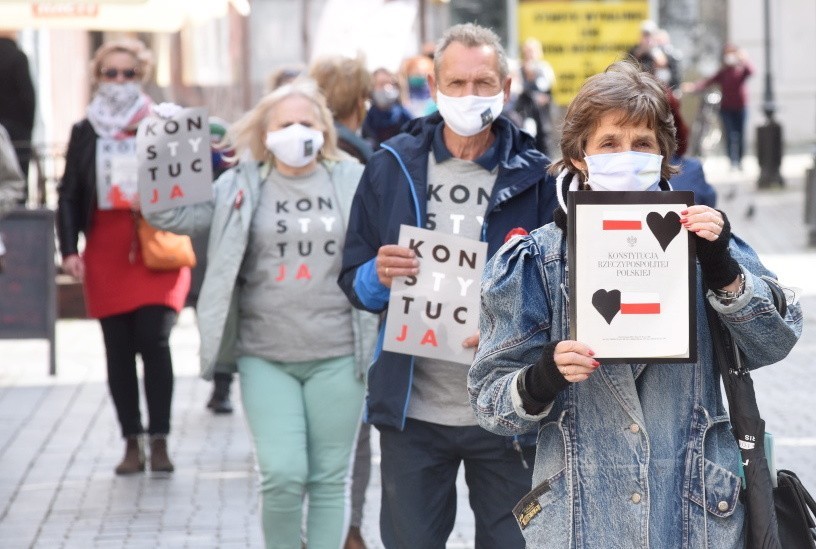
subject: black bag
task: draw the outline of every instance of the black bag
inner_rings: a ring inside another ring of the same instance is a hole
[[[778,486],[773,491],[773,495],[778,524],[779,540],[782,548],[796,548],[803,547],[816,548],[816,502],[804,487],[796,474],[788,470],[779,470],[777,474]]]
[[[729,406],[729,412],[733,430],[741,451],[746,484],[740,496],[746,508],[747,533],[745,546],[749,549],[816,549],[816,503],[795,474],[786,470],[777,471],[777,487],[773,489],[764,446],[764,423],[759,413],[750,372],[743,364],[740,349],[735,345],[728,329],[722,323],[708,300],[704,298],[712,340],[714,356],[719,368]],[[786,312],[786,301],[781,289],[773,281],[766,281],[771,290],[777,310],[784,317]]]

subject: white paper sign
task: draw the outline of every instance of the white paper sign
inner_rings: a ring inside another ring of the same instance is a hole
[[[570,257],[572,332],[574,338],[590,346],[599,360],[636,362],[687,361],[695,356],[694,339],[694,254],[689,234],[681,225],[679,212],[689,206],[684,200],[693,200],[688,193],[669,192],[605,193],[574,193],[570,195]]]
[[[401,225],[399,245],[412,248],[420,262],[418,275],[410,277],[395,277],[392,284],[384,337],[383,349],[387,351],[468,364],[473,360],[475,348],[466,349],[462,345],[463,340],[479,333],[480,283],[487,255],[487,243],[406,225]]]
[[[98,206],[101,210],[118,209],[130,209],[131,205],[138,200],[136,139],[132,138],[120,140],[99,137],[96,144],[96,175]]]
[[[181,109],[177,115],[169,119],[149,116],[140,123],[137,134],[138,166],[138,185],[142,212],[153,212],[212,200],[212,168],[209,126],[207,110],[203,108]]]

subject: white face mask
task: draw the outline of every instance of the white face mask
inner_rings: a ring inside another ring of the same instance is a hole
[[[372,99],[376,107],[382,110],[386,110],[395,104],[399,97],[399,90],[393,86],[387,86],[383,88],[373,90],[372,95]]]
[[[469,137],[477,134],[492,124],[502,111],[504,104],[504,92],[489,97],[476,96],[452,97],[444,95],[441,91],[437,91],[437,107],[446,125],[456,134],[465,137]]]
[[[592,155],[584,157],[588,171],[588,183],[593,190],[600,191],[638,191],[657,190],[659,185],[663,155],[631,151],[624,152]]]
[[[285,128],[267,133],[265,145],[270,152],[274,155],[276,160],[288,166],[296,168],[304,167],[314,160],[324,143],[323,132],[298,124],[293,124]]]

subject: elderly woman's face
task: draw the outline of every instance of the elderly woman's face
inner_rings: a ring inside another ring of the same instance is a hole
[[[587,141],[584,152],[585,156],[600,154],[616,153],[628,151],[634,151],[661,155],[660,151],[656,131],[648,127],[646,123],[621,125],[620,121],[624,114],[620,111],[610,111],[602,116],[598,125]],[[583,159],[572,158],[572,163],[583,171],[587,169],[586,164]]]
[[[139,72],[138,61],[132,54],[122,51],[114,51],[104,56],[99,66],[99,82],[111,82],[122,83],[131,81],[135,81],[141,78]]]

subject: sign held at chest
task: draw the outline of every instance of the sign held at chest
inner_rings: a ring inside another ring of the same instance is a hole
[[[480,280],[487,254],[487,243],[439,232],[402,225],[398,243],[413,250],[420,264],[418,275],[395,278],[392,284],[385,330],[383,350],[467,364],[472,362],[475,349],[462,347],[463,340],[478,333]]]

